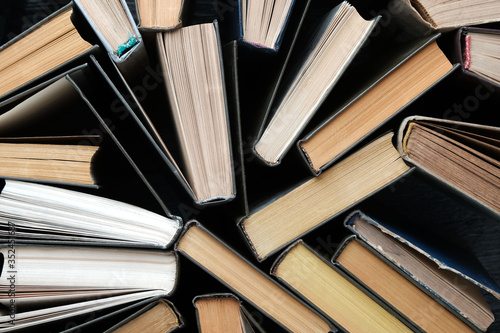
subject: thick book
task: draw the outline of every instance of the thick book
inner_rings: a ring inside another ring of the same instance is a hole
[[[332,115],[304,137],[298,141],[297,145],[302,155],[314,174],[319,174],[369,136],[395,116],[410,104],[455,70],[458,66],[453,66],[437,44],[439,33],[429,38],[422,38],[403,44],[397,45],[387,52],[392,56],[383,57],[382,61],[371,62],[374,67],[380,68],[369,83],[346,102],[342,107],[333,111]]]
[[[224,63],[217,21],[211,23],[197,24],[156,34],[154,44],[156,49],[158,65],[155,73],[148,72],[143,82],[144,86],[130,86],[118,71],[120,85],[119,89],[123,97],[131,107],[143,130],[165,165],[177,179],[187,193],[196,204],[201,206],[231,201],[236,197],[235,164],[232,138],[238,138],[239,121],[237,97],[228,97],[226,90],[233,94],[237,89],[237,74],[230,62]],[[146,88],[144,95],[137,95],[135,88]],[[151,87],[146,80],[151,77],[156,80]],[[166,47],[177,43],[178,47]],[[235,149],[239,149],[240,145],[236,143]],[[188,39],[193,47],[188,47]],[[225,77],[226,69],[230,75]],[[237,124],[231,129],[231,123]],[[229,51],[229,59],[233,54]]]
[[[135,5],[138,18],[138,23],[139,31],[146,34],[151,33],[156,33],[181,27],[184,20],[186,3],[188,0],[135,0]]]
[[[238,224],[250,247],[259,260],[263,260],[288,244],[368,197],[395,181],[410,171],[410,167],[405,163],[392,143],[393,133],[387,133],[364,146],[318,176],[299,184],[295,184],[291,190],[267,199],[262,205],[252,208],[249,215],[240,220]]]
[[[181,315],[178,311],[173,303],[162,297],[159,299],[152,302],[130,316],[124,319],[112,327],[105,331],[105,333],[123,333],[146,332],[155,333],[168,333],[173,332],[183,327],[184,324]]]
[[[368,327],[370,332],[414,332],[410,324],[404,321],[384,305],[379,302],[370,292],[345,275],[343,272],[320,256],[301,240],[298,240],[284,251],[276,260],[271,270],[271,274],[275,276],[278,280],[291,288],[312,304],[333,321],[342,331],[355,332],[364,332]]]
[[[231,154],[231,143],[222,53],[217,22],[211,23],[194,25],[157,35],[157,47],[170,109],[182,156],[182,169],[188,183],[197,201],[201,203],[205,202],[227,200],[235,197],[234,171]]]
[[[390,0],[387,6],[393,9],[396,14],[394,19],[398,21],[409,36],[415,36],[428,34],[436,31],[449,31],[464,26],[485,24],[500,21],[500,2],[489,0],[453,0],[449,1],[441,0]]]
[[[485,332],[494,319],[493,315],[480,290],[481,289],[492,294],[495,298],[500,298],[500,287],[489,275],[475,257],[457,246],[446,241],[443,237],[439,237],[423,230],[416,230],[409,225],[405,226],[397,221],[389,219],[386,221],[376,220],[359,211],[355,211],[345,219],[345,226],[394,266],[401,274],[414,283],[431,297],[456,313],[466,322],[470,323]]]
[[[314,32],[310,32],[306,43],[299,49],[290,50],[295,54],[294,61],[288,64],[284,78],[281,82],[276,97],[273,101],[262,124],[254,146],[254,152],[263,162],[271,166],[278,165],[299,135],[355,57],[378,22],[379,17],[368,20],[364,19],[349,3],[344,1],[331,10],[316,24]]]
[[[35,246],[10,243],[1,249],[2,256],[9,259],[3,267],[0,282],[2,293],[0,300],[10,311],[0,317],[1,331],[8,331],[14,328],[19,329],[41,324],[100,309],[154,296],[168,296],[174,289],[177,278],[177,254],[173,252],[137,249],[122,249],[95,247]],[[146,273],[148,278],[144,279]]]
[[[215,293],[196,296],[193,300],[193,306],[195,307],[198,330],[203,333],[220,332],[249,333],[261,332],[261,329],[255,322],[243,305],[241,301],[236,295],[229,293]]]
[[[462,27],[457,30],[455,38],[455,45],[454,56],[457,62],[461,64],[462,73],[468,78],[481,83],[490,91],[500,88],[500,73],[498,72],[499,62],[498,58],[494,56],[500,48],[500,30],[496,29],[492,29],[475,27]]]
[[[286,330],[292,332],[332,332],[337,331],[329,322],[273,280],[267,275],[253,265],[219,239],[198,222],[194,220],[186,224],[186,226],[175,246],[176,251],[183,255],[224,284],[236,294],[273,320]]]
[[[331,262],[342,270],[356,281],[369,288],[391,306],[410,320],[423,332],[474,332],[473,327],[469,327],[470,323],[457,316],[456,311],[436,300],[403,275],[391,263],[386,261],[379,253],[355,236],[349,236],[338,247]]]
[[[500,213],[500,206],[498,200],[500,193],[500,128],[497,127],[443,119],[427,117],[412,116],[405,119],[398,130],[397,146],[400,153],[404,159],[447,188],[472,202],[486,212],[498,217]]]
[[[182,227],[180,220],[164,216],[130,204],[95,195],[57,187],[13,180],[4,180],[1,185],[0,196],[1,209],[0,235],[13,242],[20,241],[28,242],[55,243],[105,244],[109,246],[150,247],[167,248],[175,239]]]

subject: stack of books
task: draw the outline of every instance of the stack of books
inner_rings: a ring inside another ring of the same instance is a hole
[[[338,332],[492,332],[500,330],[500,248],[500,123],[494,113],[500,102],[499,44],[500,3],[493,1],[379,0],[375,1],[249,0],[204,2],[175,0],[70,0],[49,9],[42,1],[31,1],[22,12],[9,4],[2,14],[0,57],[0,307],[0,332]],[[21,28],[8,24],[16,14],[16,20],[31,23]]]

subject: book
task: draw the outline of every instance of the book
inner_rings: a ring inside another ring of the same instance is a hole
[[[215,277],[239,296],[254,306],[285,329],[294,332],[329,332],[336,331],[331,324],[288,292],[264,273],[254,266],[216,237],[197,221],[193,220],[187,223],[175,246],[175,250]]]
[[[480,290],[481,289],[490,293],[498,299],[500,295],[498,286],[484,269],[475,256],[440,237],[423,230],[416,230],[409,225],[404,226],[394,220],[381,221],[375,220],[360,211],[355,211],[345,219],[345,225],[356,235],[396,268],[398,272],[414,283],[431,297],[456,313],[467,323],[471,323],[482,331],[486,331],[489,325],[494,322],[494,317]]]
[[[336,325],[344,331],[353,332],[364,332],[368,327],[371,332],[414,332],[407,325],[380,304],[358,285],[355,284],[332,265],[322,258],[302,241],[298,240],[283,252],[277,259],[271,270],[271,274],[277,277],[277,279],[287,285],[313,304],[334,321]]]
[[[322,224],[401,177],[410,170],[401,157],[392,143],[393,133],[387,133],[366,145],[331,167],[318,176],[296,185],[289,191],[269,199],[262,205],[251,210],[249,215],[240,220],[238,224],[248,243],[258,260],[263,260],[280,249],[316,227]],[[351,190],[345,192],[346,187]]]
[[[224,293],[226,294],[216,293],[218,294],[209,294],[196,296],[192,301],[196,311],[197,321],[199,331],[203,333],[218,332],[251,333],[255,332],[252,326],[253,322],[249,318],[238,297],[233,294]]]
[[[268,120],[266,119],[262,125],[254,146],[255,154],[268,165],[277,165],[292,145],[295,140],[348,66],[367,38],[379,19],[364,20],[352,5],[344,1],[333,9],[317,24],[317,28],[300,55],[297,55],[296,62],[287,67],[289,78],[280,85],[277,97],[273,104]],[[305,95],[304,91],[309,91]]]
[[[442,120],[437,118],[413,116],[405,119],[399,128],[397,143],[399,152],[403,158],[423,172],[463,197],[474,203],[485,211],[497,217],[500,212],[500,206],[497,200],[500,194],[500,170],[499,158],[500,146],[499,127],[487,126],[451,120]]]
[[[498,42],[500,31],[496,29],[490,29],[474,27],[462,27],[456,31],[456,37],[455,41],[456,45],[455,56],[461,65],[462,71],[466,76],[478,81],[494,87],[500,86],[500,76],[497,72],[498,60],[492,54],[496,53],[495,49],[499,47]]]
[[[142,38],[134,19],[125,0],[73,0],[74,5],[83,19],[80,19],[80,24],[78,28],[90,39],[97,37],[96,43],[99,43],[105,50],[110,59],[119,67],[122,72],[128,79],[133,80],[137,70],[141,68],[146,63],[148,58]],[[93,34],[83,32],[89,26]],[[74,20],[78,20],[77,16]]]
[[[437,44],[438,34],[429,38],[419,39],[404,46],[397,45],[395,53],[401,53],[396,57],[391,58],[384,57],[381,72],[341,107],[333,112],[331,116],[299,141],[297,145],[314,174],[318,174],[367,137],[400,112],[415,99],[419,97],[452,72],[458,66],[453,66]],[[400,93],[404,89],[404,94]]]
[[[68,136],[62,137],[0,137],[0,177],[31,178],[60,182],[76,183],[86,185],[92,185],[96,184],[95,174],[93,174],[92,163],[94,157],[100,147],[84,144],[93,140],[99,140],[95,137],[83,136]]]
[[[430,0],[390,0],[387,7],[396,9],[397,17],[394,18],[399,21],[410,36],[427,34],[437,30],[442,31],[449,31],[464,26],[477,25],[500,21],[500,4],[494,1],[486,0],[467,1],[463,0],[440,1]]]
[[[157,39],[158,56],[165,82],[166,93],[179,144],[179,148],[183,163],[178,167],[192,192],[196,202],[201,204],[218,202],[233,199],[235,195],[235,185],[227,101],[225,90],[224,68],[222,62],[222,53],[218,33],[217,21],[212,23],[198,24],[158,34]],[[166,153],[170,155],[165,144],[158,135],[159,143]],[[149,123],[152,132],[155,126]]]
[[[0,84],[0,95],[3,99],[6,94],[48,72],[72,60],[76,57],[81,56],[92,51],[92,44],[83,39],[76,28],[71,19],[73,12],[73,6],[70,4],[63,7],[2,46],[0,49],[0,74],[3,78]]]
[[[4,180],[0,194],[1,209],[0,235],[15,241],[54,242],[76,242],[88,244],[104,244],[118,246],[167,248],[175,239],[182,227],[181,221],[173,217],[164,216],[133,205],[99,196],[62,188],[34,183],[11,180]]]
[[[182,24],[182,17],[185,0],[135,0],[136,9],[139,22],[138,26],[141,32],[157,32],[165,30],[179,28]]]
[[[242,41],[246,42],[259,48],[263,48],[277,51],[289,17],[293,7],[294,0],[254,1],[256,0],[239,0],[240,12],[240,21],[242,33],[241,36]]]
[[[344,271],[356,281],[365,285],[414,323],[423,331],[428,332],[474,332],[474,330],[449,309],[445,307],[414,284],[376,254],[358,238],[348,237],[338,248],[337,252],[332,259],[332,263]],[[388,247],[383,249],[387,251]]]
[[[2,292],[0,299],[3,305],[7,307],[8,313],[0,317],[4,332],[14,327],[18,329],[40,324],[99,309],[104,307],[160,295],[167,296],[173,291],[177,277],[177,256],[175,252],[157,251],[138,249],[122,249],[95,247],[73,247],[40,245],[36,246],[23,245],[19,243],[10,243],[0,251],[3,257],[9,260],[3,267],[0,282]],[[146,271],[148,278],[143,279]]]
[[[183,326],[182,318],[173,304],[164,298],[162,298],[151,303],[106,331],[105,333],[131,333],[141,331],[141,332],[162,333],[167,333],[172,332]]]

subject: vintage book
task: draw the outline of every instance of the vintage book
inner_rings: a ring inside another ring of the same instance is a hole
[[[93,33],[97,38],[99,44],[104,48],[111,59],[120,69],[125,76],[131,79],[136,75],[137,70],[147,62],[147,56],[144,44],[142,38],[128,6],[125,0],[73,0],[75,7],[83,18],[85,24],[89,26]],[[86,28],[82,25],[77,27],[82,30]],[[92,39],[91,35],[87,34],[89,39]]]
[[[335,165],[326,170],[320,175],[295,186],[289,192],[270,199],[260,207],[254,209],[240,221],[239,225],[251,248],[259,260],[263,260],[302,235],[325,222],[404,175],[410,169],[404,162],[392,143],[393,133],[388,133],[378,138],[350,155]],[[344,191],[347,187],[351,191]]]
[[[473,332],[475,331],[456,315],[455,311],[445,307],[439,302],[418,287],[378,255],[374,253],[375,251],[358,239],[352,236],[347,238],[340,244],[336,253],[332,259],[333,263],[347,273],[356,281],[368,287],[419,327],[424,332]]]
[[[500,49],[500,30],[474,27],[463,27],[458,29],[455,42],[456,44],[455,56],[461,65],[464,74],[474,79],[497,88],[500,87],[500,74],[498,71],[499,59],[494,56]]]
[[[89,145],[84,143],[99,139],[97,137],[87,136],[51,136],[46,137],[0,137],[0,176],[5,177],[41,179],[51,181],[72,183],[86,185],[92,185],[96,184],[92,161],[99,148],[98,146]],[[0,117],[0,123],[3,114]]]
[[[411,36],[427,34],[437,30],[442,31],[447,31],[464,26],[472,25],[476,25],[500,21],[500,3],[493,0],[423,0],[390,0],[388,4],[388,8],[393,8],[397,14],[396,20],[399,20]]]
[[[355,211],[346,219],[345,224],[351,231],[372,248],[396,268],[398,272],[414,283],[429,295],[454,311],[467,322],[471,323],[481,330],[486,331],[489,325],[494,322],[494,317],[479,288],[491,293],[495,298],[500,298],[500,287],[492,279],[474,256],[450,243],[441,237],[438,238],[425,230],[418,230],[389,219],[382,224],[379,220],[374,219],[359,211]]]
[[[397,142],[401,156],[410,163],[442,184],[444,184],[486,211],[496,216],[500,215],[500,204],[498,200],[500,193],[500,129],[496,127],[434,118],[413,116],[406,118],[400,126]]]
[[[140,332],[161,333],[167,333],[175,331],[183,326],[182,318],[173,304],[164,298],[159,299],[159,300],[152,302],[148,305],[124,320],[104,332],[107,333],[129,333]]]
[[[277,51],[287,22],[294,4],[294,0],[276,0],[272,1],[254,0],[239,0],[240,11],[241,37],[242,40],[257,47],[269,49]]]
[[[193,220],[186,225],[183,233],[176,244],[175,249],[212,275],[242,298],[257,308],[288,331],[297,332],[329,332],[336,331],[327,321],[287,291],[267,275],[252,265],[240,255],[231,249],[224,243],[213,235],[198,222]]]
[[[4,180],[1,185],[0,200],[1,204],[0,213],[0,235],[5,238],[11,238],[17,241],[26,240],[33,241],[64,242],[79,242],[89,244],[101,244],[140,247],[152,247],[167,248],[174,240],[182,228],[180,220],[174,218],[163,216],[139,207],[119,201],[67,189],[39,184],[12,180]]]
[[[178,139],[182,161],[178,168],[193,194],[196,202],[200,204],[218,202],[232,199],[235,195],[235,178],[232,160],[232,152],[222,54],[218,32],[217,21],[213,23],[199,24],[157,34],[157,47],[169,104],[166,108],[170,110]],[[169,156],[170,154],[166,145],[162,140],[159,144]],[[155,132],[154,125],[149,123],[150,130]]]
[[[414,332],[407,325],[373,298],[368,292],[348,278],[337,268],[322,258],[303,242],[298,240],[283,252],[276,260],[271,270],[271,274],[301,295],[333,320],[337,326],[344,331],[353,332],[365,332],[368,327],[370,332]]]
[[[454,68],[437,44],[436,40],[439,35],[435,35],[431,38],[420,39],[405,46],[397,46],[397,51],[403,53],[395,58],[384,57],[381,73],[364,88],[339,109],[333,112],[332,116],[299,141],[299,147],[314,174],[318,174],[330,165],[394,116],[409,104],[449,74]]]
[[[322,21],[317,23],[317,28],[305,46],[303,50],[291,52],[302,52],[288,68],[287,80],[283,80],[269,116],[263,123],[254,148],[256,155],[268,165],[277,165],[321,104],[362,46],[377,23],[379,19],[364,20],[352,5],[344,1],[326,14]]]
[[[142,32],[160,32],[160,31],[178,28],[182,25],[182,21],[183,9],[187,0],[135,0],[136,3],[137,15],[139,19],[139,30]]]
[[[193,299],[193,303],[196,313],[198,328],[201,333],[222,332],[247,333],[252,333],[256,332],[253,328],[254,323],[250,318],[238,297],[233,294],[224,294],[218,293],[214,294],[199,295]]]
[[[18,243],[10,243],[0,250],[3,257],[8,259],[2,270],[0,281],[1,295],[0,299],[2,304],[7,307],[8,313],[0,317],[1,327],[7,327],[5,331],[14,327],[19,329],[91,311],[120,302],[128,302],[158,295],[169,295],[175,287],[177,276],[177,256],[175,252],[156,251],[137,249],[124,249],[89,247],[37,246],[25,246]]]
[[[45,73],[79,56],[92,51],[92,44],[83,39],[75,27],[71,19],[73,12],[73,6],[70,4],[65,6],[4,45],[0,49],[0,75],[2,79],[0,83],[0,97]]]

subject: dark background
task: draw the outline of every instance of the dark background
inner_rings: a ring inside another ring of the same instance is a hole
[[[427,231],[459,246],[475,255],[496,282],[500,282],[500,220],[486,215],[464,200],[418,174],[403,179],[365,200],[355,207],[377,216],[391,215],[395,214],[400,216],[401,223],[412,223]],[[408,107],[402,115],[385,126],[381,131],[395,128],[403,115],[422,114],[500,126],[498,114],[500,103],[499,92],[495,92],[487,99],[471,105],[469,96],[474,96],[478,82],[465,82],[459,77],[453,76],[439,84]],[[266,199],[270,194],[279,192],[292,182],[310,177],[308,170],[292,151],[277,168],[261,167],[255,160],[248,149],[244,149],[244,164],[247,174],[248,197],[250,204]],[[274,258],[270,258],[263,263],[257,263],[237,230],[234,217],[226,213],[225,205],[201,210],[188,201],[184,201],[179,207],[172,207],[173,212],[187,220],[196,218],[251,262],[267,273]],[[194,309],[191,303],[194,296],[207,293],[229,292],[223,285],[181,256],[178,286],[171,299],[183,316],[186,324],[181,331],[196,332]],[[69,2],[65,0],[0,0],[0,43],[3,44],[59,8]],[[327,258],[331,257],[338,243],[348,234],[342,225],[347,211],[305,236],[304,241]],[[260,113],[248,107],[250,99],[256,99],[266,93],[258,82],[254,82],[251,77],[244,77],[240,82],[241,106],[244,148],[251,143],[257,133],[249,125]],[[189,24],[218,18],[223,29],[225,17],[222,7],[210,1],[191,1],[190,13],[185,22]],[[367,3],[351,1],[365,17],[386,13],[384,0]],[[500,301],[485,292],[486,298],[497,318],[488,332],[500,332]],[[257,321],[270,333],[282,330],[244,302]],[[439,42],[444,52],[452,59],[454,31],[442,35]],[[313,5],[308,22],[313,22],[315,15],[320,15],[322,6],[329,5],[328,1],[312,0]],[[346,95],[339,93],[339,101],[344,100]],[[320,121],[319,116],[312,121]]]

